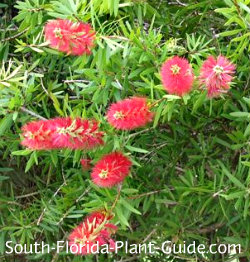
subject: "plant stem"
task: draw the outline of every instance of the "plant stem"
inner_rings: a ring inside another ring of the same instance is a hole
[[[112,212],[116,206],[121,194],[122,184],[118,184],[117,189],[117,195],[115,200],[110,210],[110,213],[112,213]]]
[[[47,120],[47,119],[34,112],[29,110],[23,106],[20,107],[21,111],[22,111],[29,114],[30,115],[31,115],[42,120]]]
[[[23,31],[18,33],[15,35],[2,39],[1,42],[3,42],[13,40],[17,38],[23,34],[28,31],[29,27],[23,30]]]
[[[165,100],[167,98],[164,97],[160,99],[155,101],[154,103],[150,105],[150,109],[151,108],[155,106],[159,103]]]

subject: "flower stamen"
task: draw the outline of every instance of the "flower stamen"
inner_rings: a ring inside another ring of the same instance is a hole
[[[58,38],[62,39],[62,33],[60,28],[55,28],[53,32],[54,33],[56,38]]]
[[[176,64],[174,65],[172,65],[170,69],[174,75],[176,75],[180,73],[181,68]]]
[[[114,115],[113,115],[116,120],[121,119],[122,119],[126,116],[120,111],[116,111]]]
[[[108,171],[106,170],[101,170],[100,174],[99,172],[99,177],[103,179],[106,179],[108,175]]]
[[[214,65],[213,71],[218,75],[222,74],[224,72],[224,68],[222,66],[216,65],[215,67]]]

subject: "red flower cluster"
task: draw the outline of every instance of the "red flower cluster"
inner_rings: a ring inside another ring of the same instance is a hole
[[[49,128],[49,123],[48,121],[40,120],[41,121],[36,121],[30,122],[26,124],[22,127],[22,135],[24,138],[22,142],[21,143],[22,145],[29,148],[30,149],[35,150],[52,149],[54,148],[53,144],[51,140],[51,136],[53,132],[54,131]]]
[[[167,60],[163,65],[161,69],[161,77],[163,84],[163,85],[167,91],[171,94],[175,94],[181,96],[182,96],[187,93],[191,90],[194,79],[194,77],[191,65],[189,63],[185,58],[181,58],[177,56]]]
[[[228,59],[222,56],[215,58],[211,55],[202,65],[200,77],[199,77],[201,85],[205,85],[208,91],[208,96],[210,97],[214,97],[219,95],[224,92],[230,88],[230,84],[233,78],[234,73],[236,68],[235,67]]]
[[[43,120],[31,122],[27,124],[22,127],[22,134],[24,138],[22,144],[30,149],[35,150],[44,150],[68,148],[73,149],[91,149],[99,145],[103,145],[103,132],[98,130],[98,125],[97,121],[78,118],[74,119],[67,117],[65,118],[58,118],[47,120]]]
[[[83,170],[87,170],[90,169],[91,165],[91,159],[85,158],[87,159],[82,159],[80,160],[82,167]]]
[[[208,91],[208,97],[214,97],[220,95],[220,93],[226,92],[230,87],[231,82],[235,71],[235,66],[225,57],[220,55],[216,58],[210,56],[203,64],[201,69],[201,73],[199,77],[200,83],[201,85],[206,87]],[[164,63],[161,69],[161,77],[163,85],[167,91],[171,94],[176,94],[181,96],[191,91],[192,86],[194,77],[191,66],[186,59],[175,56]]]
[[[108,222],[113,218],[105,213],[107,212],[94,212],[85,218],[85,220],[80,225],[75,228],[69,236],[69,244],[71,248],[72,252],[81,255],[86,255],[96,251],[97,246],[93,244],[97,244],[100,246],[105,244],[109,244],[110,251],[114,250],[115,244],[114,240],[110,236],[115,233],[118,228],[113,224]]]
[[[130,160],[120,152],[114,152],[104,156],[104,157],[100,159],[94,167],[91,174],[92,181],[97,185],[103,187],[111,187],[118,184],[122,182],[129,173],[132,164]]]
[[[58,20],[51,20],[46,24],[45,29],[45,39],[49,42],[51,47],[57,49],[62,52],[69,54],[76,55],[89,54],[91,53],[91,49],[94,45],[95,34],[92,30],[91,25],[80,22],[75,23],[69,20],[56,19]]]
[[[144,126],[153,119],[153,114],[149,109],[146,98],[138,97],[131,97],[133,98],[123,100],[116,103],[112,104],[108,110],[107,117],[109,123],[113,126],[118,129],[125,130],[129,130]]]

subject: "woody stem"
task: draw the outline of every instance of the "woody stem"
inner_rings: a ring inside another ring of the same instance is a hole
[[[42,120],[47,120],[47,119],[34,112],[29,110],[23,106],[22,107],[21,105],[20,110],[30,115]]]
[[[110,213],[112,213],[112,212],[116,206],[117,203],[119,199],[121,194],[122,184],[118,184],[117,189],[117,195],[115,200],[111,208]]]
[[[155,106],[159,103],[165,100],[167,98],[164,97],[162,98],[157,100],[152,104],[150,106],[151,108]]]
[[[73,14],[73,18],[74,16],[77,20],[77,21],[81,23],[82,22],[77,15]]]

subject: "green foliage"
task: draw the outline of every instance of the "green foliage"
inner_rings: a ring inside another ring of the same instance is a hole
[[[231,53],[231,47],[234,51],[234,58],[241,58],[245,51],[249,53],[250,49],[249,41],[250,39],[249,27],[250,25],[250,10],[249,6],[250,2],[249,0],[241,1],[234,1],[228,0],[230,1],[226,1],[227,7],[216,9],[215,11],[221,14],[226,17],[227,21],[226,20],[225,26],[229,27],[230,29],[226,31],[219,34],[220,36],[225,37],[231,37],[230,42],[229,52]]]
[[[249,152],[250,124],[249,75],[250,0],[157,1],[129,0],[33,0],[17,1],[8,0],[0,4],[0,61],[0,157],[0,261],[14,261],[14,257],[5,254],[5,242],[10,239],[16,243],[32,243],[36,240],[51,244],[66,238],[68,233],[91,211],[107,206],[111,206],[116,197],[117,189],[101,189],[90,183],[89,172],[80,170],[80,158],[88,156],[95,162],[104,154],[117,149],[129,154],[133,162],[132,174],[124,183],[116,208],[114,221],[119,227],[116,239],[140,244],[146,237],[159,243],[169,240],[179,243],[196,241],[207,245],[211,243],[233,243],[242,245],[242,257],[250,260],[250,190],[250,156]],[[78,116],[94,118],[100,121],[102,130],[107,131],[106,146],[89,153],[67,150],[47,152],[33,152],[20,146],[20,129],[23,124],[38,117],[48,118],[59,116]],[[196,85],[192,93],[182,98],[166,94],[160,80],[159,71],[162,63],[172,55],[185,56],[192,63],[196,76],[204,59],[211,54],[218,55],[221,52],[237,64],[237,76],[229,93],[220,98],[210,100]],[[47,20],[61,18],[91,23],[97,33],[96,45],[91,56],[69,57],[49,48],[43,37],[43,27]],[[144,129],[128,132],[115,131],[107,123],[105,118],[106,110],[111,103],[135,95],[146,96],[152,103],[157,99],[162,99],[155,108],[155,117],[153,123]],[[185,254],[168,257],[160,253],[153,256],[142,255],[138,258],[133,257],[134,261],[229,261],[230,254],[207,254],[203,257]],[[94,257],[76,257],[71,255],[50,253],[50,254],[21,256],[15,261],[94,261]],[[120,252],[108,256],[100,255],[98,261],[120,261],[133,256]]]

